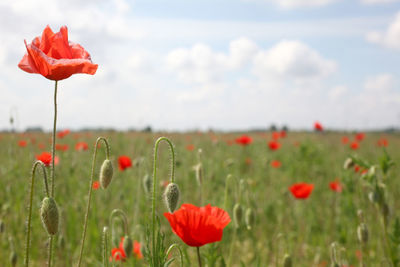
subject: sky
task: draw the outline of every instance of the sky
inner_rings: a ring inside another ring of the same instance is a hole
[[[54,82],[36,74],[25,73],[16,66],[26,52],[24,40],[30,43],[48,24],[56,33],[63,24],[68,27],[70,41],[80,44],[89,52],[94,63],[99,65],[96,75],[76,74],[58,84],[58,128],[75,130],[85,127],[110,127],[120,130],[150,126],[154,129],[183,131],[196,129],[243,130],[254,128],[266,128],[273,124],[279,127],[286,125],[293,129],[311,129],[317,120],[330,129],[363,130],[400,126],[400,0],[394,0],[136,0],[69,0],[1,0],[0,5],[0,129],[10,129],[9,116],[15,116],[18,131],[37,125],[47,130],[52,129]]]

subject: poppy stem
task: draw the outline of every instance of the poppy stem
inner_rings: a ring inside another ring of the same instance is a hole
[[[107,256],[108,248],[108,227],[105,226],[103,229],[103,267],[108,267],[108,260]]]
[[[155,231],[156,217],[155,213],[156,201],[156,186],[157,176],[156,178],[157,172],[157,166],[158,150],[159,144],[162,140],[163,141],[167,142],[170,148],[171,154],[171,175],[170,179],[171,183],[174,183],[175,169],[175,157],[174,148],[172,142],[166,137],[161,137],[156,140],[154,149],[153,182],[152,203],[152,253],[155,261],[156,257],[156,244]]]
[[[174,248],[178,249],[180,257],[180,266],[183,267],[183,254],[181,249],[179,245],[175,243],[171,245],[168,249],[166,253],[166,257],[165,255],[166,259],[169,255],[172,249]]]
[[[46,196],[49,197],[49,191],[47,177],[45,166],[42,161],[36,161],[33,166],[31,173],[30,195],[28,211],[27,227],[27,231],[25,257],[25,261],[24,263],[25,267],[29,266],[29,260],[30,240],[31,224],[32,210],[32,206],[34,190],[34,183],[36,170],[39,165],[42,169]]]
[[[54,197],[54,189],[55,187],[54,182],[55,172],[54,168],[55,162],[55,149],[56,137],[56,133],[57,113],[57,97],[58,81],[55,81],[54,100],[54,120],[53,124],[52,141],[52,154],[51,161],[52,159],[50,178],[51,176],[51,197]]]
[[[115,209],[111,212],[109,221],[110,225],[114,225],[112,223],[114,217],[116,216],[120,216],[122,218],[124,226],[124,231],[125,235],[128,235],[128,222],[127,217],[125,213],[125,212],[120,209]]]
[[[202,265],[200,253],[200,247],[196,247],[197,249],[197,255],[198,259],[199,267],[202,267]]]
[[[82,259],[85,240],[86,235],[88,218],[89,214],[90,206],[91,202],[92,188],[94,174],[94,170],[96,161],[98,145],[100,141],[103,141],[106,147],[106,159],[108,159],[109,158],[110,150],[108,142],[104,137],[98,137],[95,144],[92,163],[90,180],[88,197],[86,213],[85,212],[84,226],[82,235],[82,239],[80,251],[80,254],[77,267],[78,266],[79,267],[81,264]]]

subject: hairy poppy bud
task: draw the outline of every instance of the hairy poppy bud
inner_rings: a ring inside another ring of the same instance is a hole
[[[348,169],[352,168],[354,165],[354,163],[352,159],[351,158],[347,158],[344,163],[343,168],[347,170]]]
[[[100,178],[99,178],[101,186],[104,189],[106,189],[109,185],[112,179],[113,175],[113,168],[112,163],[110,160],[106,159],[103,163],[100,170]]]
[[[285,254],[284,256],[283,263],[283,267],[292,267],[292,260],[290,255],[289,254]]]
[[[238,203],[237,202],[234,206],[233,211],[233,219],[235,227],[238,228],[240,227],[243,215],[243,210],[242,206]]]
[[[196,176],[196,180],[199,186],[201,186],[203,178],[203,173],[202,164],[200,163],[194,166]]]
[[[9,258],[10,260],[11,266],[14,267],[17,265],[17,255],[15,251],[12,251]]]
[[[152,190],[152,180],[150,176],[151,175],[146,174],[143,178],[143,187],[146,194],[151,194]]]
[[[42,202],[42,205],[40,211],[41,219],[44,226],[46,230],[49,235],[55,235],[58,231],[59,215],[57,205],[54,199],[50,197],[45,197]]]
[[[167,187],[166,188],[164,195],[164,199],[168,210],[169,210],[170,213],[173,213],[175,210],[177,206],[179,200],[180,194],[180,192],[177,184],[173,183],[169,183]]]
[[[128,236],[125,236],[123,242],[123,248],[127,257],[130,257],[132,255],[133,247],[133,243],[132,239]]]
[[[357,229],[357,233],[358,239],[360,243],[365,244],[368,242],[368,231],[367,227],[365,223],[361,223],[358,227]]]
[[[253,209],[251,208],[247,208],[245,215],[245,220],[246,226],[248,230],[251,230],[253,225],[254,225],[255,218],[255,214]]]

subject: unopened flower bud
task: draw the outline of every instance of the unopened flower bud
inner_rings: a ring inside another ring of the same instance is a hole
[[[12,251],[9,258],[10,260],[11,266],[14,267],[17,265],[17,255],[15,251]]]
[[[143,178],[143,188],[146,194],[150,195],[152,191],[152,180],[150,176],[151,175],[146,174]]]
[[[125,236],[123,242],[123,248],[127,257],[129,258],[132,254],[133,250],[133,243],[132,239],[128,236]]]
[[[164,197],[165,203],[170,213],[173,213],[175,210],[179,201],[180,193],[178,186],[176,183],[169,183],[165,190]]]
[[[358,239],[360,243],[365,244],[368,242],[368,231],[367,227],[365,223],[361,223],[358,227],[357,229],[357,233]]]
[[[237,202],[234,206],[233,211],[233,219],[235,227],[238,228],[240,227],[242,218],[243,216],[243,210],[242,206],[238,203]]]
[[[109,185],[112,180],[113,174],[113,168],[112,163],[110,160],[106,159],[103,163],[100,170],[100,178],[99,178],[101,186],[104,189],[106,189]]]
[[[283,267],[292,267],[292,260],[290,255],[289,254],[285,254],[284,256],[283,263]]]
[[[40,214],[43,225],[49,235],[55,235],[58,231],[59,215],[57,205],[54,199],[50,197],[45,197],[42,202],[41,208],[40,210]]]
[[[245,220],[246,226],[248,230],[251,230],[253,225],[254,225],[255,218],[255,214],[253,209],[251,208],[247,208],[245,215]]]
[[[196,180],[199,186],[201,186],[203,179],[203,173],[202,164],[200,163],[194,166],[196,176]]]
[[[347,158],[344,163],[343,168],[347,170],[348,169],[352,168],[354,165],[354,163],[352,159],[351,158]]]

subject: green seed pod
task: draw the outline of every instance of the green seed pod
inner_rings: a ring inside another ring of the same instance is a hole
[[[104,189],[106,189],[109,185],[112,180],[113,174],[113,168],[112,163],[110,160],[106,159],[103,163],[100,170],[100,178],[99,178],[101,186]]]
[[[358,227],[357,229],[357,233],[358,239],[361,244],[367,244],[368,240],[368,229],[365,223],[361,223]]]
[[[292,267],[292,260],[290,255],[289,254],[285,254],[283,260],[283,267]]]
[[[344,163],[343,168],[347,170],[348,169],[352,168],[354,165],[354,163],[352,159],[351,158],[347,158]]]
[[[15,251],[12,251],[9,258],[10,262],[12,267],[15,267],[17,264],[17,255]]]
[[[170,213],[173,213],[175,210],[177,206],[179,200],[180,194],[180,192],[177,184],[173,183],[169,183],[165,190],[164,197],[165,203]]]
[[[146,194],[150,195],[152,191],[152,180],[149,174],[146,174],[143,178],[143,187]]]
[[[237,202],[234,206],[233,211],[233,219],[235,227],[238,228],[240,227],[243,215],[243,210],[242,206],[238,203]]]
[[[253,209],[251,208],[247,208],[245,215],[245,220],[246,226],[248,230],[251,230],[253,225],[254,225],[255,218],[255,214]]]
[[[0,233],[3,233],[4,231],[4,223],[1,219],[0,221]]]
[[[45,197],[42,202],[42,205],[40,210],[40,214],[43,225],[49,235],[55,235],[58,231],[59,215],[57,205],[54,199],[50,197]]]
[[[127,235],[124,237],[123,244],[123,248],[127,257],[129,258],[132,254],[133,250],[133,243],[132,239],[128,236]]]

